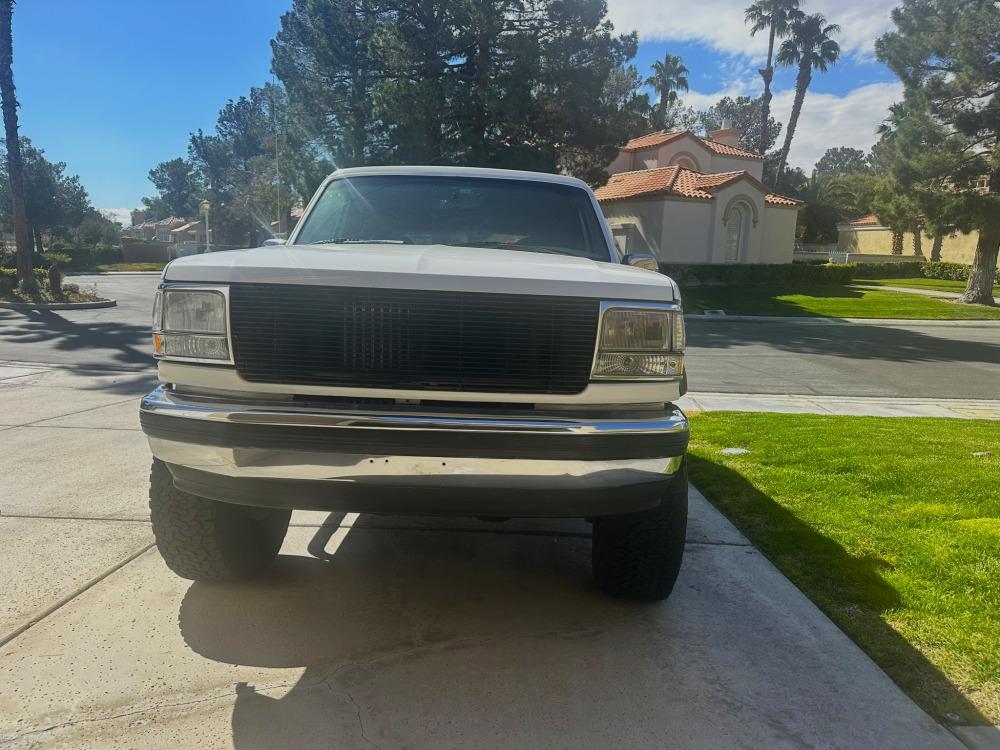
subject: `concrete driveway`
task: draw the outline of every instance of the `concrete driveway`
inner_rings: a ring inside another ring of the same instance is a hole
[[[171,575],[152,547],[145,500],[149,454],[137,424],[137,397],[151,384],[149,371],[89,371],[82,367],[0,366],[0,591],[0,746],[15,748],[535,748],[960,748],[958,741],[910,702],[886,676],[695,492],[685,562],[675,594],[666,604],[632,604],[604,598],[590,586],[588,526],[582,522],[542,521],[489,524],[475,521],[296,514],[278,563],[261,582],[235,586],[193,584]]]

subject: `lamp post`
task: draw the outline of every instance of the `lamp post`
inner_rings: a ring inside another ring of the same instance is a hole
[[[210,202],[207,200],[203,200],[200,205],[201,212],[204,216],[205,221],[206,239],[206,247],[205,252],[211,252],[211,239],[209,223],[209,213],[211,206]]]

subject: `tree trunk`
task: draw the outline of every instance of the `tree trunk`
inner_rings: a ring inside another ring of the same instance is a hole
[[[915,227],[913,231],[912,247],[914,256],[923,256],[922,249],[922,244],[921,227]]]
[[[768,140],[768,124],[770,103],[772,98],[770,87],[773,77],[773,51],[775,39],[775,27],[773,21],[770,26],[768,49],[765,69],[759,71],[764,81],[764,91],[762,95],[759,153],[765,156]]]
[[[903,253],[904,236],[902,231],[893,231],[892,236],[892,242],[891,255],[902,255]]]
[[[35,253],[40,256],[44,251],[43,242],[43,238],[41,230],[36,224],[35,226],[31,227],[32,234],[34,238],[34,243]]]
[[[37,283],[34,277],[31,254],[31,242],[25,212],[23,166],[18,132],[17,107],[12,68],[12,24],[13,0],[0,0],[0,94],[6,141],[9,178],[11,187],[13,218],[17,255],[17,276],[22,290],[37,293]]]
[[[811,69],[808,64],[800,64],[796,82],[796,90],[792,108],[786,130],[785,137],[779,160],[779,164],[776,173],[776,187],[780,184],[797,123],[802,107],[806,92],[811,80]]]
[[[995,305],[993,297],[993,286],[996,275],[996,268],[1000,246],[1000,230],[984,230],[980,232],[966,290],[956,301],[970,304]]]
[[[936,234],[933,239],[930,260],[933,261],[940,261],[943,241],[943,234]]]

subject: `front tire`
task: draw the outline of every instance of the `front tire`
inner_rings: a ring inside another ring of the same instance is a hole
[[[599,588],[606,594],[620,598],[650,600],[663,600],[670,595],[680,570],[684,549],[688,510],[688,481],[686,460],[668,485],[659,505],[648,510],[632,513],[595,518],[593,526],[592,566],[595,580]]]
[[[175,489],[170,471],[162,461],[154,458],[150,478],[150,504],[152,527],[159,552],[169,568],[184,579],[207,582],[232,582],[250,579],[259,575],[272,563],[280,548],[288,527],[291,511],[241,506],[198,497]]]

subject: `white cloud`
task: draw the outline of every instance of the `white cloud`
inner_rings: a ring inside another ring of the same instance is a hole
[[[744,12],[750,0],[713,0],[709,2],[693,3],[688,0],[608,0],[609,14],[617,30],[624,32],[637,30],[642,41],[686,40],[703,42],[723,52],[746,55],[761,60],[766,52],[767,36],[761,33],[751,38],[744,20]],[[808,13],[822,12],[830,22],[839,24],[842,30],[837,39],[846,54],[864,57],[872,55],[874,39],[891,27],[890,12],[899,0],[811,0],[804,9]]]
[[[117,208],[98,208],[97,211],[101,213],[104,217],[112,221],[116,221],[121,223],[124,228],[131,225],[131,209],[126,207],[119,207]]]
[[[877,140],[876,129],[888,114],[889,105],[902,99],[902,85],[897,82],[868,84],[854,89],[842,96],[811,92],[807,93],[793,139],[789,155],[789,165],[800,167],[809,172],[828,147],[849,146],[867,151]],[[795,90],[789,89],[775,94],[771,105],[777,120],[787,123]]]
[[[851,90],[841,96],[810,91],[806,95],[789,154],[789,164],[803,168],[807,173],[828,148],[838,146],[849,146],[867,151],[877,140],[876,130],[888,114],[889,105],[902,99],[902,85],[897,82],[866,84]],[[758,96],[760,92],[759,81],[735,81],[713,93],[691,91],[683,94],[683,104],[699,109],[706,109],[725,96],[734,97],[744,95]],[[794,96],[794,88],[776,92],[771,104],[772,116],[781,123],[787,124]],[[783,128],[781,135],[782,140],[785,132]]]

